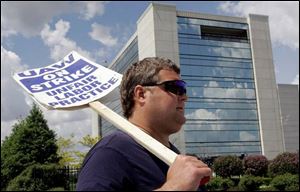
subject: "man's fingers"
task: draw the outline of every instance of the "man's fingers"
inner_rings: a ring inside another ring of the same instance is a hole
[[[202,178],[199,185],[201,186],[204,185],[209,182],[210,178],[211,177],[207,176],[203,178]]]

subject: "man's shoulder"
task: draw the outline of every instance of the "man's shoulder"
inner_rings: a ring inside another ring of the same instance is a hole
[[[122,131],[118,130],[116,130],[116,131],[104,137],[96,144],[95,149],[100,148],[109,148],[120,152],[124,151],[128,151],[132,148],[136,150],[137,149],[141,149],[142,147],[132,138],[126,133]]]

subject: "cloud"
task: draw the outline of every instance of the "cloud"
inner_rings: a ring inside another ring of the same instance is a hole
[[[25,65],[21,65],[21,60],[19,56],[15,53],[11,51],[6,50],[5,48],[1,46],[1,120],[10,121],[15,119],[18,117],[24,116],[28,111],[30,107],[26,103],[26,98],[30,96],[26,95],[22,89],[12,77],[14,72],[24,71],[28,67]]]
[[[298,73],[294,79],[291,84],[295,84],[299,85],[299,75]]]
[[[84,1],[86,2],[79,2],[84,5],[80,11],[80,12],[84,19],[88,20],[96,16],[96,15],[100,15],[100,16],[104,14],[105,10],[104,4],[105,6],[106,2],[89,1]]]
[[[189,119],[218,119],[218,115],[217,114],[213,112],[209,112],[208,110],[204,109],[198,109],[196,110],[192,113],[186,115],[186,118]]]
[[[105,11],[105,6],[106,2],[82,2],[60,1],[55,2],[53,1],[16,2],[10,1],[11,2],[5,1],[6,2],[1,1],[1,37],[7,37],[11,35],[15,35],[19,33],[26,37],[30,37],[34,36],[39,35],[45,24],[49,23],[53,18],[63,15],[63,14],[78,13],[79,17],[88,20],[98,15],[103,15]]]
[[[41,37],[44,43],[50,48],[51,54],[51,58],[55,61],[61,60],[62,58],[73,50],[77,51],[85,57],[89,59],[93,60],[90,53],[89,52],[82,49],[78,46],[77,46],[76,42],[66,37],[66,35],[70,28],[70,23],[61,19],[55,25],[55,29],[51,30],[49,24],[45,25],[45,26],[41,32]]]
[[[225,88],[208,88],[210,87],[203,89],[203,96],[206,97],[226,98],[253,98],[255,97],[255,93],[253,89],[247,89],[229,88],[231,89]]]
[[[92,133],[91,128],[92,130],[91,121],[92,117],[91,113],[91,109],[83,109],[71,111],[49,110],[42,108],[45,118],[48,122],[49,127],[54,130],[59,137],[68,137],[72,134],[74,134],[74,139],[79,140],[84,136]]]
[[[280,45],[284,45],[294,49],[299,49],[299,1],[288,2],[278,1],[259,1],[261,2],[253,1],[248,1],[232,2],[228,1],[228,2],[221,3],[218,9],[223,12],[227,13],[231,15],[238,16],[247,17],[249,13],[256,14],[265,15],[269,16],[270,33],[271,33],[272,42],[276,43]]]
[[[96,40],[105,45],[111,47],[117,44],[118,40],[117,38],[112,37],[111,32],[111,28],[107,27],[97,23],[93,23],[92,26],[92,30],[89,34],[92,39]]]
[[[117,25],[113,28],[119,33],[116,34],[119,34],[119,38],[120,44],[124,44],[127,43],[128,39],[134,34],[137,29],[135,28],[137,27],[135,22],[131,22],[129,23],[125,23],[115,24]]]
[[[27,66],[22,64],[21,58],[17,54],[13,52],[8,50],[1,46],[1,140],[10,134],[12,127],[17,121],[26,116],[30,108],[27,104],[26,99],[30,99],[27,93],[27,96],[22,89],[12,77],[13,73],[16,72],[22,71],[27,69]]]
[[[136,25],[132,23],[128,24],[117,24],[112,27],[100,26],[107,28],[108,30],[108,34],[106,38],[106,40],[103,35],[99,35],[99,31],[96,31],[97,27],[93,27],[96,29],[94,30],[92,26],[92,31],[88,34],[92,37],[91,38],[98,41],[102,44],[106,45],[107,46],[101,46],[95,53],[95,58],[100,62],[98,63],[105,65],[106,67],[105,61],[110,61],[114,59],[114,58],[123,47],[128,41],[128,40],[133,34],[136,28]],[[114,37],[111,33],[112,28],[114,32],[118,37]],[[93,24],[100,25],[96,23],[95,23]],[[105,44],[105,42],[109,42],[107,43]],[[94,38],[92,36],[93,34]]]
[[[240,131],[239,136],[240,136],[240,140],[243,141],[252,141],[257,139],[256,136],[247,131]]]
[[[68,8],[69,2],[53,2],[49,1],[45,2],[9,2],[1,2],[1,32],[4,37],[14,34],[20,33],[27,37],[38,35],[44,26],[44,24],[48,22],[55,16],[59,15],[63,13],[68,12]]]

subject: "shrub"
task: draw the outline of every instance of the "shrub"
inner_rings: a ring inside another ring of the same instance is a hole
[[[287,173],[283,175],[279,175],[275,177],[274,178],[271,182],[270,184],[275,188],[281,191],[285,190],[286,191],[295,191],[293,190],[299,191],[299,175],[293,175],[289,173]]]
[[[286,187],[285,190],[288,191],[299,191],[299,183],[296,185],[291,185]]]
[[[222,156],[217,158],[216,158],[213,165],[213,168],[215,172],[218,176],[224,177],[228,177],[236,175],[238,176],[242,174],[243,173],[242,166],[242,161],[236,156]]]
[[[243,167],[245,174],[249,175],[260,176],[264,176],[267,174],[268,168],[268,160],[265,156],[261,155],[252,155],[245,157],[243,160]]]
[[[41,180],[41,179],[32,180],[31,178],[21,175],[14,178],[14,179],[10,181],[6,189],[8,191],[39,191],[47,189],[46,187]]]
[[[66,190],[62,187],[55,187],[57,188],[52,188],[47,191],[64,191]]]
[[[51,188],[62,186],[64,186],[65,180],[65,176],[57,171],[57,165],[53,164],[44,165],[36,164],[31,166],[27,168],[19,175],[9,182],[9,184],[7,188],[8,191],[14,191],[18,190],[25,191],[42,191],[47,190]]]
[[[269,165],[269,175],[273,177],[274,176],[278,175],[282,175],[286,173],[297,174],[299,174],[299,153],[295,153],[285,152],[281,154],[280,154],[272,160],[270,164]]]
[[[210,182],[206,185],[207,189],[207,190],[212,191],[223,191],[228,189],[229,188],[234,186],[234,183],[231,179],[227,178],[217,177],[213,177],[215,178],[212,178]]]
[[[272,178],[268,177],[261,177],[261,179],[264,185],[268,186],[269,184],[270,186],[270,182],[272,181]]]
[[[273,187],[273,186],[262,185],[259,187],[259,191],[279,191]]]
[[[261,177],[257,177],[250,175],[244,175],[240,180],[239,184],[239,188],[240,190],[249,191],[253,191],[258,190],[261,184],[263,184],[263,181]]]

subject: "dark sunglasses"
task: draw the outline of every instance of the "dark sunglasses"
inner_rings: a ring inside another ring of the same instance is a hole
[[[186,83],[182,80],[172,80],[170,81],[166,81],[159,83],[151,83],[141,85],[143,86],[161,86],[165,89],[164,90],[180,96],[186,94]]]

